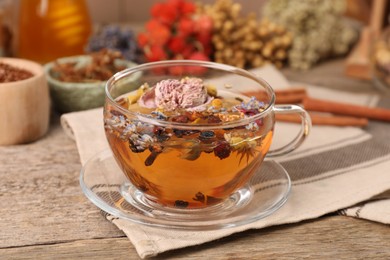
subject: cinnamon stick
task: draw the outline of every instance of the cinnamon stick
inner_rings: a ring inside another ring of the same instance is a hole
[[[368,119],[366,118],[351,117],[345,116],[326,115],[315,113],[309,113],[311,118],[312,124],[315,125],[320,125],[343,126],[352,126],[363,127],[367,125],[368,123]],[[279,121],[295,123],[300,123],[301,121],[300,117],[298,115],[292,114],[276,114],[276,120]]]
[[[301,103],[302,101],[307,95],[306,89],[302,87],[296,87],[298,88],[294,88],[275,90],[275,94],[276,98],[275,103],[278,104],[291,104]],[[260,92],[250,91],[248,92],[242,93],[248,96],[255,96],[257,99],[261,100],[267,97],[265,92]]]
[[[275,94],[281,96],[286,95],[299,94],[306,95],[307,93],[306,88],[302,87],[293,87],[295,88],[279,89],[275,90]]]
[[[292,93],[288,95],[280,95],[276,94],[275,104],[297,104],[302,102],[302,101],[306,96],[306,94],[298,93]]]
[[[308,111],[328,112],[333,114],[349,116],[361,117],[371,119],[386,121],[390,121],[390,110],[381,108],[373,108],[365,106],[356,105],[336,102],[318,99],[311,98],[306,96],[303,100],[303,107]]]

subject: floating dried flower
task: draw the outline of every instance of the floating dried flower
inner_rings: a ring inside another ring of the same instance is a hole
[[[207,91],[203,83],[203,80],[199,78],[193,78],[185,77],[180,80],[172,79],[163,80],[159,82],[149,91],[145,92],[140,98],[139,105],[143,107],[161,109],[168,112],[177,110],[178,109],[183,109],[189,111],[200,111],[205,110],[207,104],[211,102],[213,98],[207,95]]]
[[[241,156],[239,162],[240,164],[242,160],[246,155],[246,160],[248,164],[248,162],[250,157],[254,157],[255,156],[257,141],[253,139],[247,139],[243,141],[246,144],[244,145],[240,145],[237,150],[238,155],[241,154]]]
[[[254,157],[256,150],[257,140],[255,139],[245,138],[238,136],[233,136],[230,134],[224,134],[224,137],[226,141],[230,144],[232,151],[236,151],[238,155],[241,154],[241,157],[239,162],[240,164],[245,155],[247,157],[247,163],[250,157]]]
[[[142,134],[133,133],[129,138],[129,146],[132,151],[136,153],[139,153],[145,151],[153,142],[153,140],[151,136],[147,134]]]
[[[238,110],[244,110],[248,111],[253,110],[257,110],[264,109],[265,105],[264,102],[258,100],[254,97],[252,96],[248,102],[243,102],[238,106],[237,107]]]

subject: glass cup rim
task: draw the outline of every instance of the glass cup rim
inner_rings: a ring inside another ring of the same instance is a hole
[[[122,113],[134,117],[143,122],[158,126],[190,130],[203,130],[221,128],[230,128],[245,125],[264,117],[271,112],[275,102],[275,93],[272,87],[262,78],[246,70],[229,65],[209,61],[187,60],[166,60],[164,61],[148,62],[131,67],[118,72],[108,79],[105,85],[105,92],[106,98],[111,104]],[[209,68],[233,73],[240,76],[248,78],[258,83],[263,87],[268,94],[270,94],[270,98],[268,103],[264,110],[257,114],[234,121],[230,122],[217,123],[197,124],[196,125],[185,123],[171,122],[151,117],[147,115],[131,111],[120,106],[111,95],[109,88],[116,82],[125,77],[144,70],[156,68],[164,66],[180,66],[178,65],[195,66],[201,66]]]

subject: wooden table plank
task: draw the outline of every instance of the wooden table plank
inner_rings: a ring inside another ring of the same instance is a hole
[[[155,259],[266,259],[388,259],[390,252],[388,245],[390,234],[388,227],[381,224],[339,216],[329,216],[313,221],[308,221],[304,223],[272,227],[261,230],[251,230],[202,245],[164,253],[154,258]],[[139,259],[134,248],[127,238],[104,238],[100,239],[87,239],[47,245],[41,245],[2,249],[1,257],[16,259],[95,259]]]
[[[79,172],[81,167],[76,146],[73,140],[66,136],[59,124],[58,116],[54,116],[49,133],[40,141],[26,145],[0,147],[0,174],[1,178],[0,193],[0,213],[1,217],[0,226],[1,234],[0,247],[8,247],[61,242],[82,239],[123,236],[123,233],[110,223],[104,219],[95,206],[91,204],[81,191],[79,184]]]

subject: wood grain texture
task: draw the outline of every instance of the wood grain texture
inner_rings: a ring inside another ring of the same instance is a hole
[[[65,135],[59,124],[58,116],[54,116],[50,130],[46,136],[37,142],[26,145],[19,145],[4,147],[0,147],[0,174],[1,178],[0,193],[0,212],[1,216],[0,227],[1,232],[0,247],[5,247],[52,243],[110,236],[111,237],[124,236],[117,228],[104,219],[97,208],[91,204],[83,194],[79,186],[79,172],[81,167],[75,143]]]
[[[390,238],[389,228],[384,225],[340,216],[329,216],[313,221],[308,221],[304,223],[267,228],[262,230],[252,230],[233,235],[229,237],[202,245],[164,253],[152,259],[214,259],[218,260],[229,259],[387,259],[390,255],[390,250],[387,245]],[[47,245],[39,245],[26,247],[8,248],[1,251],[3,257],[15,259],[128,259],[139,259],[133,247],[126,238],[103,238],[101,239],[87,239]]]
[[[133,246],[120,230],[103,218],[99,211],[82,193],[78,181],[81,166],[75,142],[67,137],[59,125],[59,115],[53,113],[49,132],[40,140],[32,144],[0,147],[0,174],[1,178],[0,193],[0,259],[139,259]],[[295,224],[272,227],[260,230],[251,230],[198,246],[167,252],[153,259],[327,259],[390,259],[390,253],[390,231],[388,226],[372,222],[332,214],[315,220]],[[355,85],[345,78],[330,77],[334,71],[340,71],[343,63],[337,62],[316,70],[312,74],[284,71],[290,79],[322,85],[338,86],[353,89]],[[368,82],[360,85],[361,91],[369,91],[371,87]]]

